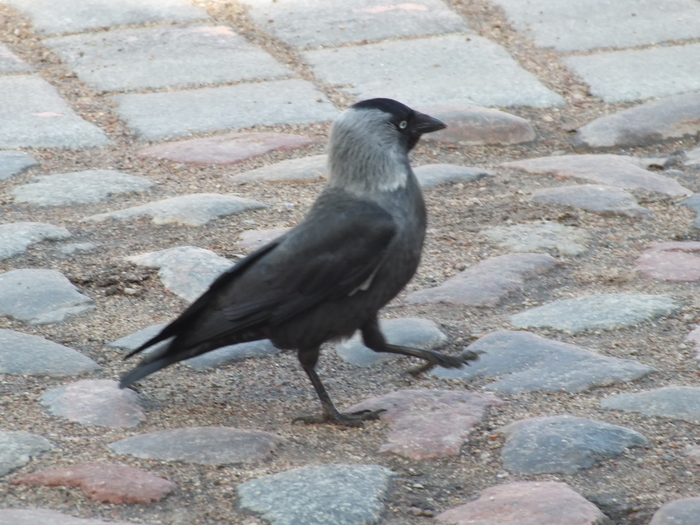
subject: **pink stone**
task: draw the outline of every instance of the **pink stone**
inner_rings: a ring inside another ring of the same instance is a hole
[[[516,144],[535,140],[536,134],[531,124],[523,118],[498,110],[471,105],[455,104],[433,106],[424,109],[426,113],[442,120],[448,125],[446,129],[424,136],[424,140],[432,140],[445,143],[457,143],[465,145],[481,145],[496,144],[501,145]]]
[[[601,525],[610,523],[608,519],[599,509],[576,492],[565,483],[546,481],[544,482],[517,482],[490,487],[483,491],[477,500],[448,510],[438,515],[435,519],[440,522],[453,525],[571,525]]]
[[[652,243],[637,259],[635,269],[645,277],[651,279],[688,282],[700,280],[700,246],[700,242],[667,242],[663,243]]]
[[[162,478],[132,467],[120,465],[103,463],[90,463],[67,468],[47,469],[13,479],[12,484],[18,484],[79,487],[88,498],[101,503],[124,504],[138,503],[142,504],[159,501],[169,494],[175,489],[175,485],[171,482]]]
[[[314,182],[323,179],[326,175],[327,155],[316,155],[313,156],[287,160],[270,165],[231,176],[230,180],[237,184],[242,184],[259,182],[296,183]]]
[[[502,163],[501,167],[521,169],[529,173],[549,173],[563,177],[574,177],[626,189],[645,189],[673,196],[688,196],[693,193],[671,178],[648,171],[640,167],[641,161],[631,157],[608,154],[598,155],[568,155],[545,157]]]
[[[166,143],[142,149],[138,152],[138,156],[165,159],[185,163],[214,164],[232,164],[276,150],[291,150],[316,143],[316,139],[304,136],[267,132],[251,132],[249,133],[230,133],[218,136]]]
[[[695,348],[698,353],[695,358],[700,360],[700,326],[692,331],[687,335],[685,340],[691,342],[695,345]]]
[[[415,460],[422,460],[445,456],[455,456],[459,454],[463,442],[474,426],[480,422],[486,407],[502,404],[500,399],[490,394],[483,394],[446,390],[402,390],[366,400],[351,407],[348,411],[372,410],[385,409],[380,415],[381,421],[386,421],[391,429],[387,442],[380,447],[380,453],[394,453]]]
[[[249,230],[239,233],[240,240],[238,242],[242,247],[251,251],[257,249],[282,235],[292,228],[279,228],[260,230]]]
[[[523,253],[516,253],[499,256],[485,260],[467,269],[436,287],[417,291],[410,294],[405,298],[408,303],[429,303],[442,302],[453,304],[476,306],[495,306],[508,294],[521,288],[525,281],[536,277],[549,271],[555,267],[557,263],[556,259],[546,254]]]

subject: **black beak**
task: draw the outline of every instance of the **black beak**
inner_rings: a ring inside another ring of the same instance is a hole
[[[422,134],[429,133],[444,129],[448,126],[445,123],[438,119],[429,115],[414,110],[413,126],[416,132]]]

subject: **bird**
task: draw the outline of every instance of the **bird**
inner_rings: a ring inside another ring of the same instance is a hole
[[[377,313],[401,291],[414,275],[420,262],[426,229],[427,213],[421,190],[407,156],[422,135],[444,129],[446,123],[389,98],[375,98],[356,103],[341,113],[332,124],[328,144],[327,183],[304,218],[291,230],[248,255],[218,277],[206,291],[158,334],[127,355],[125,359],[163,341],[169,340],[164,346],[145,354],[139,364],[121,377],[120,387],[124,388],[169,365],[231,344],[268,339],[279,349],[296,350],[299,363],[309,378],[322,405],[322,414],[294,419],[307,423],[330,423],[347,426],[361,426],[363,421],[378,418],[379,411],[341,412],[336,408],[315,369],[323,342],[344,340],[359,330],[365,345],[375,352],[385,352],[423,359],[428,365],[458,368],[479,356],[469,350],[456,357],[433,351],[389,344],[380,329]]]

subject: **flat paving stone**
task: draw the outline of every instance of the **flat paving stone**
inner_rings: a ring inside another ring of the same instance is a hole
[[[670,0],[660,3],[653,0],[618,0],[614,2],[603,0],[593,0],[583,3],[548,0],[538,2],[536,10],[528,0],[494,0],[494,4],[502,6],[508,18],[518,31],[522,32],[541,46],[554,48],[559,51],[577,51],[611,47],[622,48],[658,43],[664,41],[700,38],[700,27],[695,23],[700,17],[700,7],[694,0]]]
[[[481,422],[487,407],[500,405],[502,401],[493,395],[447,390],[402,390],[366,400],[349,408],[349,412],[384,409],[379,418],[388,424],[391,430],[385,443],[379,447],[379,453],[394,453],[416,461],[459,455],[462,445],[474,426]]]
[[[286,226],[285,228],[278,228],[259,230],[247,230],[240,233],[238,244],[242,247],[248,250],[253,251],[272,241],[292,229]]]
[[[696,212],[696,217],[692,225],[695,228],[700,228],[700,194],[694,194],[689,197],[679,202],[678,205],[685,206]]]
[[[436,516],[436,521],[453,525],[533,525],[537,524],[558,525],[609,525],[610,521],[598,508],[565,483],[550,481],[531,481],[529,482],[516,482],[494,486],[483,490],[477,500],[450,509]]]
[[[502,163],[500,167],[520,169],[530,173],[551,174],[562,177],[571,177],[583,179],[596,183],[618,187],[624,189],[644,189],[669,195],[674,197],[687,196],[693,193],[671,178],[644,169],[639,166],[641,161],[627,156],[604,154],[592,155],[567,155],[536,158]]]
[[[144,148],[138,152],[139,156],[152,158],[165,159],[183,163],[228,165],[233,164],[277,150],[289,151],[316,143],[316,139],[301,135],[267,132],[261,132],[239,133],[235,132],[212,137],[172,142]]]
[[[12,484],[76,487],[80,488],[85,496],[91,500],[101,503],[120,504],[145,504],[162,500],[175,489],[175,484],[167,480],[136,468],[129,466],[105,463],[87,463],[64,468],[44,469],[13,479]]]
[[[478,263],[456,275],[438,286],[410,293],[406,298],[407,302],[420,304],[441,302],[451,304],[492,307],[496,305],[511,293],[522,289],[527,280],[535,278],[553,269],[557,263],[556,259],[546,254],[519,253],[521,254],[508,254],[487,259]]]
[[[685,165],[690,166],[695,166],[700,165],[700,147],[698,147],[693,149],[686,152],[686,158]]]
[[[35,166],[37,163],[36,159],[31,155],[22,151],[0,151],[0,181],[5,180],[22,173],[31,167]]]
[[[293,73],[260,48],[249,43],[229,27],[208,25],[169,25],[130,29],[118,29],[106,32],[80,34],[46,39],[41,42],[60,56],[66,66],[77,74],[80,80],[102,91],[110,91],[221,83],[265,78],[270,79],[289,75]]]
[[[10,508],[8,509],[0,509],[0,525],[35,525],[39,524],[44,525],[139,525],[134,522],[116,521],[105,521],[97,519],[91,519],[79,518],[53,510],[48,509],[30,508],[14,509]]]
[[[11,149],[24,147],[47,148],[61,148],[74,149],[107,145],[111,142],[100,128],[80,118],[60,96],[54,87],[37,75],[12,75],[0,78],[0,98],[3,102],[0,106],[0,149]]]
[[[640,392],[619,394],[610,396],[603,399],[600,404],[601,408],[620,410],[627,412],[639,413],[648,416],[655,416],[688,421],[692,423],[700,423],[700,388],[694,387],[670,386]]]
[[[248,464],[255,463],[268,459],[285,440],[276,435],[263,431],[223,427],[190,427],[161,431],[133,436],[110,444],[109,448],[118,454],[124,454],[146,459],[154,459],[168,461],[182,461],[208,465]]]
[[[656,100],[598,118],[579,128],[573,140],[574,144],[593,148],[643,146],[671,139],[700,133],[700,93],[685,93]]]
[[[76,350],[36,336],[5,329],[0,329],[0,373],[14,375],[69,376],[99,370],[99,366],[96,362]]]
[[[468,346],[468,350],[481,353],[479,359],[460,369],[436,368],[428,373],[442,379],[456,379],[468,381],[480,377],[496,380],[484,386],[488,390],[505,393],[540,391],[573,393],[585,391],[595,387],[617,384],[635,380],[653,372],[653,368],[631,360],[608,357],[578,346],[548,339],[524,331],[498,331],[486,335]]]
[[[39,455],[54,449],[54,445],[44,437],[22,431],[0,431],[0,477],[4,476],[28,463],[31,457]],[[2,517],[0,517],[0,523],[2,523]]]
[[[239,362],[248,359],[270,357],[276,355],[280,352],[268,339],[249,342],[226,346],[193,358],[183,362],[197,371],[206,371],[216,367],[231,363]]]
[[[19,269],[0,274],[0,314],[31,324],[57,323],[66,321],[68,317],[90,310],[94,308],[94,301],[90,298],[79,293],[76,287],[62,274],[56,270],[38,269]]]
[[[666,242],[664,243],[652,243],[638,258],[635,263],[635,270],[640,272],[645,277],[649,279],[683,282],[700,281],[700,242]]]
[[[275,37],[295,47],[310,48],[393,38],[411,37],[468,31],[468,27],[462,18],[451,10],[440,0],[413,0],[409,3],[388,3],[383,0],[348,0],[338,4],[330,4],[322,0],[307,0],[277,3],[252,0],[242,0],[243,4],[250,7],[248,14],[255,22]]]
[[[563,57],[562,61],[590,87],[590,92],[606,102],[615,103],[642,100],[652,97],[662,97],[700,90],[700,71],[690,65],[700,63],[700,44],[685,44],[687,45],[657,47],[639,50],[616,51],[591,55]],[[700,7],[698,7],[696,16],[700,16]]]
[[[700,516],[700,497],[694,497],[675,500],[668,503],[659,508],[648,525],[696,525],[698,522],[698,516]]]
[[[94,425],[115,428],[128,428],[135,427],[146,418],[141,405],[140,397],[135,391],[128,389],[119,389],[117,381],[105,380],[81,380],[45,392],[41,397],[40,402],[50,414],[86,425]]]
[[[298,468],[259,478],[238,485],[237,490],[240,509],[261,514],[263,519],[275,525],[326,525],[331,523],[335,525],[366,525],[378,523],[384,508],[383,501],[388,492],[393,472],[379,465],[351,465],[334,464]]]
[[[23,253],[32,245],[45,241],[55,241],[64,240],[71,237],[71,233],[66,228],[49,224],[36,222],[18,222],[16,223],[0,224],[0,260],[4,260],[16,255]]]
[[[443,346],[447,341],[447,337],[437,324],[430,320],[418,318],[403,318],[397,319],[380,320],[380,328],[389,343],[396,345],[422,349],[434,349]],[[388,361],[397,357],[397,354],[381,353],[371,350],[362,343],[361,335],[358,331],[349,339],[337,345],[334,350],[345,362],[362,367],[367,367]]]
[[[340,90],[360,99],[379,97],[393,98],[413,107],[458,103],[505,107],[521,106],[542,107],[560,106],[564,104],[562,97],[546,88],[535,76],[525,70],[500,46],[482,37],[474,35],[448,35],[411,40],[392,41],[366,45],[309,51],[302,54],[322,82],[338,85]]]
[[[420,109],[430,115],[440,119],[447,124],[447,128],[424,136],[422,140],[433,141],[449,144],[457,144],[469,146],[478,145],[509,145],[530,142],[536,139],[536,133],[529,121],[520,117],[495,109],[465,104],[441,104]]]
[[[95,250],[98,246],[97,244],[90,242],[83,242],[81,243],[70,243],[59,247],[58,251],[65,255],[71,255],[77,253],[82,253],[89,252]]]
[[[290,159],[249,171],[234,175],[229,178],[232,182],[240,184],[262,182],[293,183],[300,183],[311,182],[321,180],[326,177],[328,156],[324,154],[294,159]]]
[[[0,74],[24,72],[28,72],[35,71],[33,67],[13,53],[7,46],[0,44]]]
[[[41,206],[59,206],[99,202],[107,199],[113,195],[134,192],[145,191],[152,187],[154,183],[145,178],[113,170],[86,170],[86,171],[37,176],[29,184],[16,186],[9,189],[14,201],[20,203],[29,203]]]
[[[339,113],[327,97],[308,81],[292,79],[179,91],[141,94],[125,94],[112,97],[118,104],[117,112],[142,139],[157,139],[191,134],[195,132],[226,130],[230,128],[244,128],[258,125],[303,124],[333,120]]]
[[[503,465],[506,470],[523,474],[561,473],[572,474],[580,470],[592,467],[598,462],[618,456],[630,447],[647,445],[648,441],[642,434],[624,427],[590,419],[563,415],[561,416],[539,417],[517,421],[500,428],[499,433],[506,436],[506,441],[501,454]]]
[[[57,2],[53,0],[2,0],[7,4],[15,8],[30,19],[35,30],[40,33],[66,33],[122,25],[151,22],[186,21],[210,18],[206,12],[196,8],[185,0],[120,0],[117,4],[110,0],[73,0],[69,2]]]
[[[581,209],[604,216],[617,215],[623,215],[631,217],[653,217],[652,213],[646,208],[640,206],[634,196],[626,191],[612,186],[602,185],[571,185],[537,190],[532,193],[532,200],[540,202],[549,202]]]
[[[212,251],[190,246],[179,247],[127,257],[126,260],[140,266],[159,269],[159,277],[166,289],[189,302],[193,301],[208,289],[209,285],[220,275],[233,266],[233,262],[223,257],[217,255]]]
[[[422,189],[432,188],[441,185],[452,183],[464,183],[477,181],[494,174],[490,171],[478,168],[448,164],[432,164],[416,167],[414,172]]]
[[[188,226],[201,226],[211,221],[222,217],[267,207],[266,205],[255,200],[242,198],[234,195],[225,195],[209,193],[201,193],[174,197],[116,211],[99,214],[86,217],[84,221],[101,222],[109,219],[120,220],[126,220],[143,216],[150,216],[155,225],[171,224],[178,224]]]
[[[588,250],[587,245],[590,241],[590,236],[587,231],[577,227],[563,225],[556,222],[546,222],[538,224],[518,224],[507,226],[499,226],[483,230],[479,232],[491,242],[503,248],[516,252],[533,252],[550,251],[564,255],[580,255]]]
[[[632,326],[664,316],[670,316],[681,308],[680,304],[667,295],[659,295],[620,293],[616,294],[596,294],[561,300],[521,312],[510,317],[511,324],[517,328],[548,327],[568,333],[603,330],[612,330]]]

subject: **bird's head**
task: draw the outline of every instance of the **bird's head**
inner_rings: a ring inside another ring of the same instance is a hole
[[[391,99],[376,98],[363,101],[353,105],[341,114],[335,121],[332,127],[329,143],[329,184],[346,187],[358,191],[380,191],[391,190],[405,186],[410,170],[408,155],[423,134],[445,129],[446,125],[438,119],[412,109],[401,103]]]

